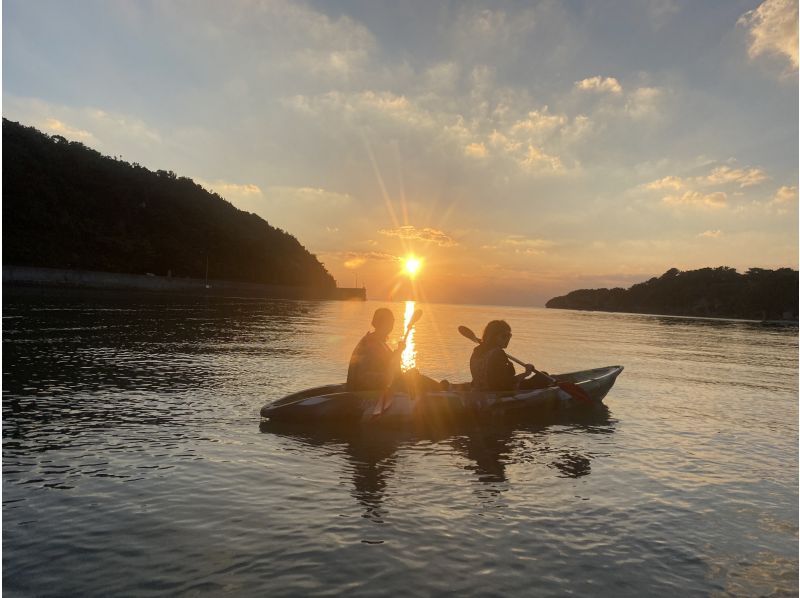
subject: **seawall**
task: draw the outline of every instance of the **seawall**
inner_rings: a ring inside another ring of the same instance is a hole
[[[208,284],[202,279],[89,271],[3,265],[3,286],[16,287],[86,288],[95,289],[130,290],[190,294],[208,296],[236,296],[314,300],[366,300],[366,288],[334,288],[330,289],[281,285],[271,285],[221,280],[208,280]]]

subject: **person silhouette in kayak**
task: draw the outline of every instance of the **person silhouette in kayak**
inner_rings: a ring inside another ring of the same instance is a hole
[[[374,331],[367,333],[355,347],[349,362],[346,386],[348,391],[381,391],[390,388],[397,391],[417,393],[446,388],[450,385],[445,380],[441,383],[423,375],[414,368],[406,372],[401,371],[402,352],[405,348],[405,341],[399,341],[396,349],[392,350],[387,343],[387,339],[394,327],[395,319],[391,311],[386,308],[378,308],[374,313],[371,323]]]
[[[374,330],[368,333],[358,342],[351,356],[348,369],[346,386],[349,391],[383,390],[389,387],[396,376],[401,374],[401,356],[405,346],[404,340],[399,342],[396,349],[392,350],[386,341],[394,326],[395,319],[391,311],[386,308],[378,308],[374,313],[371,324]]]
[[[512,335],[510,324],[502,320],[493,320],[488,323],[484,330],[481,343],[474,349],[470,359],[470,370],[473,378],[472,385],[474,389],[484,391],[511,391],[519,389],[533,389],[544,388],[550,385],[550,381],[543,375],[538,373],[531,377],[535,370],[533,365],[527,364],[523,373],[516,374],[514,367],[504,350],[508,345]]]

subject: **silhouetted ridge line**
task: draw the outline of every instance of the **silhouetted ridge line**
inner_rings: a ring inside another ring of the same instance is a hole
[[[208,191],[190,179],[165,170],[153,172],[140,165],[111,158],[81,144],[3,119],[3,264],[141,274],[148,273],[178,277],[204,278],[217,279],[268,284],[335,288],[335,281],[316,257],[305,249],[294,236],[271,226],[259,216],[238,209],[218,195]]]
[[[660,277],[636,284],[626,290],[621,288],[581,289],[549,300],[545,305],[549,308],[620,312],[773,320],[798,320],[798,271],[788,268],[773,270],[752,268],[742,275],[729,266],[685,271],[672,268]]]

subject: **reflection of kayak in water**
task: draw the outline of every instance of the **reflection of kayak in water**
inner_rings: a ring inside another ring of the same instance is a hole
[[[475,416],[482,418],[487,416],[514,419],[522,418],[544,412],[575,409],[582,410],[600,405],[622,370],[622,365],[601,368],[553,376],[558,382],[574,384],[584,391],[589,400],[578,400],[574,394],[556,386],[540,389],[503,392],[481,392],[472,390],[468,384],[454,384],[450,390],[431,392],[416,397],[408,393],[370,391],[364,392],[347,392],[344,384],[321,386],[294,393],[262,407],[261,416],[275,422],[315,423],[333,422],[354,424],[359,422],[414,423],[432,424],[463,420]]]

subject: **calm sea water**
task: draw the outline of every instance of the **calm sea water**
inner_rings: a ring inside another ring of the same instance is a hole
[[[515,329],[509,352],[553,373],[619,364],[626,368],[606,400],[608,411],[583,421],[530,422],[516,427],[460,430],[427,437],[372,427],[349,433],[277,430],[259,423],[261,404],[302,388],[344,380],[348,356],[380,302],[355,303],[188,299],[89,294],[10,296],[3,298],[3,591],[9,596],[369,595],[486,596],[792,595],[798,592],[798,329],[743,322],[499,307],[389,304],[400,322],[415,307],[424,311],[404,359],[434,377],[466,381],[471,345],[455,331],[461,323],[479,332],[488,319],[504,317]]]

